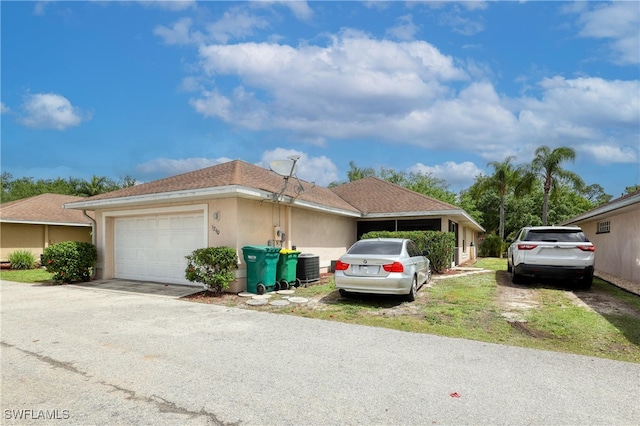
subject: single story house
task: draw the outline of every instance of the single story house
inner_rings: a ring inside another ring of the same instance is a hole
[[[246,289],[246,270],[242,248],[249,245],[269,245],[297,250],[318,256],[320,270],[325,270],[357,240],[359,235],[370,230],[435,230],[455,232],[457,237],[456,259],[461,263],[474,258],[475,254],[471,249],[482,227],[460,208],[425,196],[376,178],[368,178],[331,188],[324,188],[292,177],[286,178],[262,167],[236,160],[207,168],[122,189],[66,204],[65,208],[95,212],[96,226],[96,244],[98,251],[97,278],[117,278],[194,285],[185,279],[186,255],[198,248],[224,246],[236,248],[240,264],[236,275],[238,279],[230,290],[236,292]]]
[[[611,276],[634,283],[640,284],[640,191],[636,191],[620,197],[561,223],[565,225],[576,225],[581,227],[596,247],[595,265],[596,275],[602,272]]]
[[[82,200],[83,197],[48,193],[0,204],[0,260],[7,261],[10,253],[19,250],[29,250],[38,258],[49,245],[67,241],[92,242],[92,230],[93,212],[87,213],[89,217],[85,216],[82,211],[64,209],[64,204]]]

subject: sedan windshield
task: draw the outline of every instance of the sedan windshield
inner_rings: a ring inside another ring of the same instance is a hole
[[[363,254],[386,255],[400,255],[402,251],[403,242],[388,241],[384,241],[362,240],[353,245],[349,250],[347,254]]]

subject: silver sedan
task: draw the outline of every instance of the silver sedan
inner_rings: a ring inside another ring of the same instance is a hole
[[[430,262],[425,253],[419,251],[415,243],[409,239],[380,238],[359,240],[336,262],[334,279],[336,287],[343,297],[350,292],[401,295],[405,295],[410,302],[416,299],[418,289],[431,278]]]

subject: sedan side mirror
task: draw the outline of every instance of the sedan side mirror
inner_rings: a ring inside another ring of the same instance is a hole
[[[422,254],[424,256],[428,256],[429,254],[429,250],[424,250]]]

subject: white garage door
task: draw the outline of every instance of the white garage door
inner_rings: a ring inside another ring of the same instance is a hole
[[[198,283],[191,283],[185,279],[186,256],[196,249],[206,247],[206,232],[203,213],[159,215],[129,218],[115,218],[115,278],[192,285],[202,285]]]

